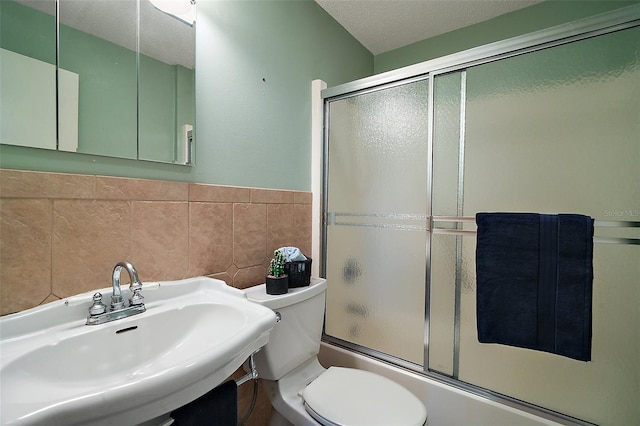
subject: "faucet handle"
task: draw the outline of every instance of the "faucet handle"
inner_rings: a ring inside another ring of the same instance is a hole
[[[141,294],[142,286],[140,282],[136,282],[136,285],[132,284],[130,285],[130,289],[133,293],[130,299],[129,300],[130,306],[135,306],[144,305],[144,298]]]
[[[132,281],[129,287],[130,291],[132,292],[132,296],[129,300],[130,306],[144,305],[144,298],[141,293],[142,288],[142,284],[139,280],[134,269],[134,275],[133,273]]]
[[[102,303],[102,294],[98,292],[93,295],[93,303],[90,307],[89,310],[90,316],[95,316],[100,315],[106,312],[106,307],[107,306]]]

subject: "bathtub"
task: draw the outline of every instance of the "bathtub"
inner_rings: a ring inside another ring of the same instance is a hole
[[[526,410],[528,408],[492,400],[485,397],[468,392],[438,381],[389,364],[355,352],[344,349],[326,342],[322,342],[318,357],[323,367],[338,366],[356,368],[376,373],[400,383],[421,399],[427,408],[429,426],[469,426],[473,425],[494,426],[571,425],[575,423],[549,415]]]

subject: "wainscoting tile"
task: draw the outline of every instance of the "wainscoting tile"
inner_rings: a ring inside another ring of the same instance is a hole
[[[303,192],[297,191],[295,192],[294,193],[294,202],[297,204],[312,204],[313,198],[312,193],[310,192]]]
[[[133,252],[131,237],[131,206],[129,201],[67,200],[53,200],[53,229],[52,290],[55,295],[62,298],[79,293],[111,286],[112,270],[118,261],[130,259]]]
[[[189,183],[142,179],[96,176],[96,199],[103,199],[135,200],[140,201],[187,201],[189,192]]]
[[[91,176],[70,174],[24,171],[4,169],[0,171],[0,193],[3,198],[41,198],[76,199],[86,199],[93,198],[95,193],[95,177]]]
[[[51,292],[51,201],[44,199],[4,199],[0,204],[0,284],[0,315],[16,312],[32,307],[43,302]]]
[[[52,294],[51,294],[40,304],[44,304],[56,301],[61,300],[60,298]]]
[[[234,239],[233,254],[234,264],[239,268],[244,268],[252,266],[261,265],[265,258],[267,237],[266,227],[267,221],[266,208],[266,204],[234,204]]]
[[[242,289],[257,285],[264,283],[266,274],[266,269],[263,265],[239,269],[233,278],[233,286],[237,288]]]
[[[226,271],[232,265],[233,259],[233,203],[211,203],[191,202],[189,212],[190,217],[189,236],[189,263],[188,276],[208,275]]]
[[[251,191],[251,203],[270,203],[274,204],[279,203],[294,203],[295,193],[294,191],[260,189],[253,188]]]
[[[273,249],[286,245],[295,245],[308,255],[311,245],[311,194],[300,191],[275,190],[153,180],[0,169],[0,315],[18,311],[87,291],[110,287],[112,271],[116,263],[123,260],[132,262],[137,268],[142,281],[168,280],[203,275],[213,276],[241,288],[263,283]],[[128,283],[128,275],[124,274],[121,282]]]
[[[296,235],[299,231],[296,229],[295,218],[294,204],[270,204],[267,208],[267,249],[266,256],[270,259],[273,255],[273,251],[284,246],[297,246]]]
[[[305,255],[310,255],[312,248],[312,237],[311,233],[312,225],[312,206],[309,204],[296,204],[294,207],[294,221],[296,232],[294,239],[296,247],[297,245]]]
[[[187,202],[132,201],[131,261],[138,271],[141,281],[173,280],[187,277],[189,249],[189,207]]]
[[[250,188],[236,187],[215,185],[199,184],[190,184],[189,191],[189,201],[211,202],[234,203],[248,203],[251,198],[251,192]]]

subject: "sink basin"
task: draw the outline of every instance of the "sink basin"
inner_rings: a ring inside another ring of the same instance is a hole
[[[248,301],[243,292],[214,279],[200,277],[180,281],[144,283],[142,293],[145,297],[147,312],[101,325],[86,326],[85,322],[94,291],[0,318],[0,409],[2,424],[93,425],[130,425],[143,423],[166,414],[204,394],[227,379],[254,352],[267,343],[270,332],[276,322],[275,314],[269,309]],[[107,301],[112,292],[109,288],[99,290]]]

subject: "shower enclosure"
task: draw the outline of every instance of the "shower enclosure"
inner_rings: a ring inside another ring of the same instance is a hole
[[[325,339],[494,399],[521,403],[578,423],[637,424],[640,419],[640,222],[640,7],[635,6],[583,21],[480,48],[325,90],[324,272],[328,282]],[[595,218],[593,302],[592,361],[584,362],[543,352],[478,342],[476,329],[475,248],[475,213],[494,212],[580,213]]]

